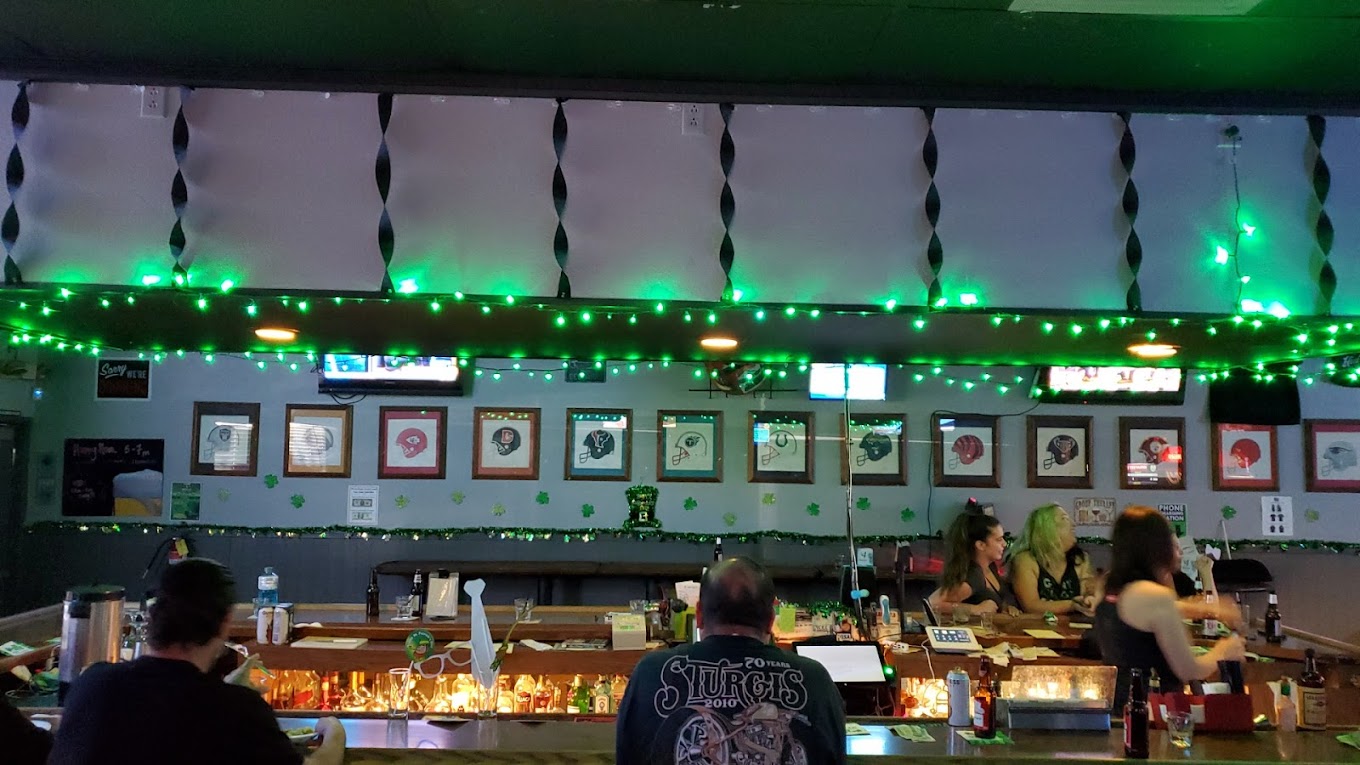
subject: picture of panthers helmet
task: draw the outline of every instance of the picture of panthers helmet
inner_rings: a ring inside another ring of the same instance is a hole
[[[708,455],[708,443],[706,438],[700,433],[696,431],[687,431],[678,436],[674,442],[675,453],[671,455],[670,459],[672,466],[677,466],[693,457],[702,457]]]
[[[1325,477],[1335,473],[1339,473],[1358,466],[1355,448],[1349,442],[1332,442],[1322,453],[1322,461],[1320,467],[1321,474]]]
[[[397,436],[396,441],[406,459],[411,459],[423,453],[428,447],[428,437],[425,432],[415,427],[410,427],[401,431]]]
[[[518,450],[522,444],[522,439],[520,433],[514,428],[507,426],[503,426],[494,431],[492,438],[492,442],[500,456],[506,456]]]
[[[1067,434],[1061,434],[1051,438],[1046,448],[1048,454],[1045,458],[1043,464],[1044,469],[1051,469],[1056,465],[1061,466],[1069,463],[1080,455],[1079,445],[1075,437]]]
[[[854,459],[857,466],[862,466],[868,462],[878,462],[891,454],[893,449],[893,441],[889,436],[871,431],[863,436],[858,445],[859,452]]]
[[[590,460],[600,460],[615,451],[615,436],[607,430],[596,429],[588,432],[583,441],[586,450],[579,453],[578,458],[579,462],[584,463]]]
[[[1234,442],[1230,449],[1229,455],[1230,461],[1229,466],[1241,469],[1248,469],[1261,460],[1262,452],[1260,445],[1254,440],[1247,438],[1241,438]]]
[[[767,465],[784,454],[795,456],[798,450],[798,440],[794,433],[786,429],[771,430],[769,438],[761,452],[761,466]]]
[[[985,456],[985,445],[979,436],[972,434],[964,434],[955,439],[951,446],[952,455],[948,465],[951,469],[956,467],[960,464],[969,465]]]
[[[1139,448],[1146,463],[1156,464],[1163,461],[1163,452],[1168,445],[1167,440],[1159,436],[1151,436],[1143,440]]]

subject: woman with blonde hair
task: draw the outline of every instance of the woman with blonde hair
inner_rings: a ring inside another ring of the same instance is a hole
[[[1077,545],[1074,523],[1064,508],[1056,504],[1048,504],[1037,508],[1030,513],[1019,535],[1008,551],[1010,583],[1019,606],[1026,613],[1043,613],[1066,614],[1074,611],[1089,616],[1094,612],[1094,574],[1088,557]]]

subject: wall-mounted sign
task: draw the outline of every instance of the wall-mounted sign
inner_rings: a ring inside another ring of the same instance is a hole
[[[119,359],[100,359],[96,366],[96,399],[146,400],[150,398],[151,360]]]
[[[67,439],[65,443],[62,502],[62,515],[69,517],[94,516],[136,516],[157,517],[163,514],[163,471],[164,441],[160,439]]]

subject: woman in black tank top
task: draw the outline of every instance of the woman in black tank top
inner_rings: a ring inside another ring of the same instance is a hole
[[[1041,614],[1048,612],[1063,614],[1074,612],[1091,615],[1094,604],[1094,578],[1088,557],[1077,545],[1074,524],[1064,508],[1056,504],[1048,504],[1031,511],[1019,536],[1008,550],[1010,584],[1021,609],[1028,613]]]
[[[966,512],[953,521],[946,537],[948,545],[945,564],[938,588],[930,597],[930,605],[938,612],[963,607],[971,613],[998,612],[1008,605],[1008,588],[996,565],[1004,558],[1006,546],[1003,529],[997,518],[980,513]]]

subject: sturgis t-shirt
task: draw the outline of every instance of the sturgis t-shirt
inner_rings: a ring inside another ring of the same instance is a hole
[[[616,750],[618,765],[714,765],[736,763],[747,765],[839,765],[846,761],[844,701],[821,664],[742,636],[709,636],[700,643],[646,656],[635,668],[618,712]]]

